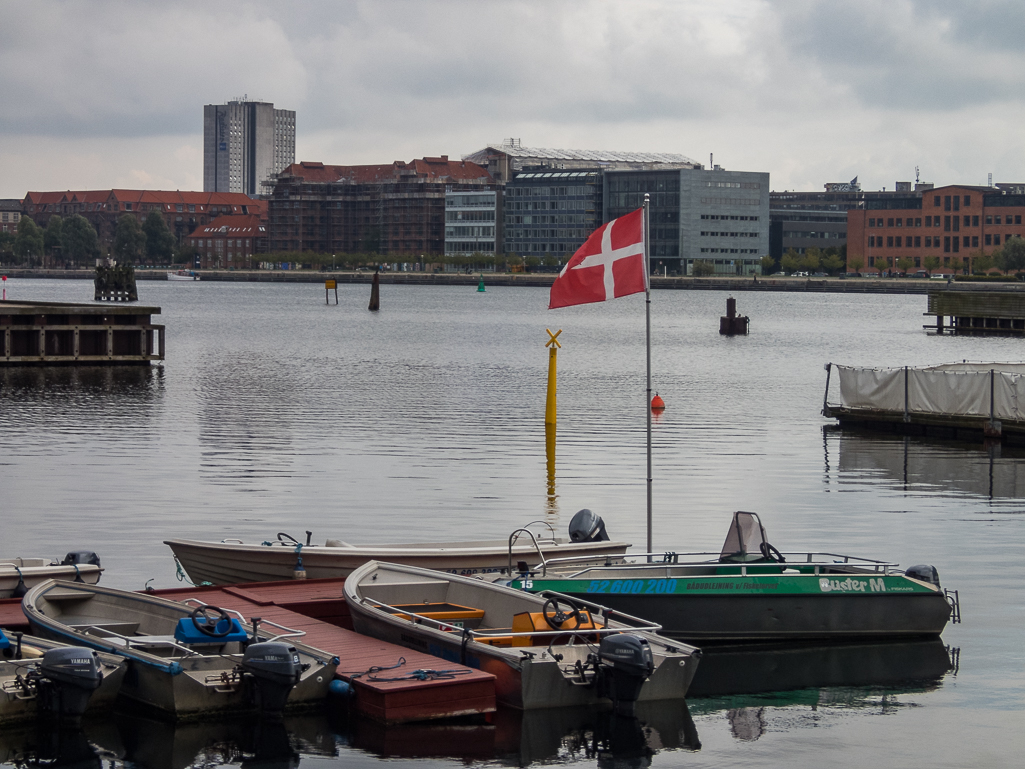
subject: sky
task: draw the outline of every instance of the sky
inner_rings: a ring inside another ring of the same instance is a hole
[[[532,147],[679,153],[733,170],[770,172],[773,190],[821,190],[824,183],[859,179],[864,189],[892,189],[897,180],[936,183],[985,184],[991,172],[995,182],[1025,182],[1025,4],[1018,0],[862,0],[843,2],[804,0],[348,0],[183,2],[0,0],[0,198],[19,198],[31,191],[124,188],[202,190],[202,106],[246,96],[297,111],[296,159],[339,164],[381,163],[447,154],[454,159],[511,136]]]

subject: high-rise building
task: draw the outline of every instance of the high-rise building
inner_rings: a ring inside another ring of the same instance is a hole
[[[251,196],[269,195],[269,188],[264,188],[264,182],[272,182],[276,174],[295,162],[295,111],[275,109],[272,103],[249,101],[245,97],[220,105],[205,105],[204,110],[204,192],[239,192]]]

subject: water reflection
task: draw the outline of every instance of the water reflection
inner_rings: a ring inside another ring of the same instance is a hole
[[[830,473],[831,458],[841,483],[859,484],[869,479],[877,483],[881,477],[906,491],[936,492],[988,499],[1019,499],[1025,497],[1025,449],[1007,446],[995,441],[986,444],[949,442],[906,436],[888,436],[826,426],[824,456],[827,477]],[[830,457],[831,448],[837,453]]]
[[[46,724],[18,729],[0,729],[0,763],[20,767],[45,767],[73,769],[101,769],[103,760],[91,743],[105,731],[105,725],[91,724],[87,732],[84,728],[56,729]]]

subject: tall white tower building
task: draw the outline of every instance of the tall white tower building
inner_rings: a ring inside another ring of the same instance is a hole
[[[204,192],[237,192],[255,197],[265,194],[262,182],[271,180],[279,172],[295,162],[295,111],[275,109],[272,103],[249,101],[244,96],[222,105],[204,105]]]

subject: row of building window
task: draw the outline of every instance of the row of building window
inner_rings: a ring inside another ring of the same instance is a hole
[[[445,234],[446,238],[454,237],[463,238],[495,238],[495,228],[492,226],[458,226],[456,227],[446,227]]]
[[[760,183],[750,182],[732,182],[710,181],[706,183],[706,187],[717,188],[728,188],[749,189],[756,190],[760,189]]]
[[[959,250],[959,246],[963,244],[964,248],[978,248],[980,244],[980,236],[943,236],[942,241],[944,251]],[[914,247],[923,247],[921,236],[885,236],[885,247],[891,248]],[[1001,234],[986,234],[982,242],[987,246],[999,246],[1001,242]],[[924,241],[924,248],[939,248],[941,244],[941,238],[937,236],[925,236]],[[869,236],[869,247],[884,247],[884,236]],[[1004,236],[1004,243],[1014,235],[1009,233]]]
[[[726,253],[753,254],[758,253],[758,249],[738,249],[716,248],[701,248],[700,253]]]
[[[569,214],[565,215],[507,215],[504,220],[508,224],[594,224],[593,217],[589,217],[581,214]]]
[[[548,201],[543,201],[521,202],[510,202],[505,205],[506,210],[518,211],[523,210],[588,210],[589,206],[593,211],[595,204],[591,201],[578,200]]]
[[[482,211],[446,211],[446,222],[472,221],[484,221],[495,222],[495,212],[493,209]]]
[[[832,239],[845,239],[847,235],[845,231],[822,232],[816,231],[802,231],[786,230],[785,235],[789,238],[809,238]]]
[[[703,220],[728,220],[751,221],[759,221],[759,216],[737,215],[711,214],[703,214],[699,217]]]
[[[446,241],[445,248],[445,252],[449,254],[482,252],[480,253],[494,253],[495,249],[495,241]]]
[[[507,188],[505,193],[506,197],[528,197],[535,196],[539,197],[578,196],[593,196],[595,190],[595,186],[567,186],[559,187],[526,186],[522,187],[511,187]]]
[[[508,236],[510,240],[515,240],[529,238],[533,239],[544,238],[555,238],[573,240],[582,244],[590,233],[587,229],[561,229],[525,230],[517,229],[508,231]]]
[[[715,231],[701,231],[700,236],[719,237],[758,237],[760,233],[754,232],[737,232]]]
[[[952,196],[948,195],[943,197],[943,204],[944,210],[949,211],[953,210],[956,211],[960,210],[961,196],[957,195]],[[971,195],[963,195],[964,207],[969,207],[971,204]],[[940,207],[941,203],[941,196],[935,194],[934,199],[934,207]]]
[[[869,218],[868,223],[869,228],[888,227],[922,227],[922,218],[891,218],[885,219],[881,218]],[[963,217],[955,216],[943,216],[943,226],[945,231],[950,231],[953,223],[953,230],[958,231],[962,222],[965,227],[972,226],[976,227],[980,226],[980,215],[964,215]],[[985,225],[1022,224],[1022,215],[985,215]],[[940,216],[925,216],[925,227],[940,227]]]

